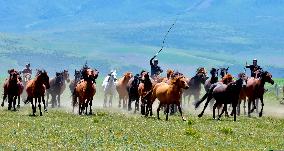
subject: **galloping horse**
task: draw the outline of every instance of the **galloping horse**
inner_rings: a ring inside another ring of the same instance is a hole
[[[71,92],[72,93],[73,93],[76,86],[79,81],[80,81],[81,77],[81,72],[77,70],[75,70],[75,75],[74,73],[75,79],[70,82],[69,88]]]
[[[128,101],[128,111],[131,111],[132,110],[131,105],[134,100],[135,102],[135,106],[134,113],[136,113],[136,111],[139,111],[139,100],[140,96],[139,95],[138,88],[140,83],[139,74],[137,74],[132,78],[130,79],[127,85],[128,91],[129,100]]]
[[[239,75],[239,79],[237,81],[228,83],[229,84],[220,83],[214,84],[210,89],[208,92],[208,95],[207,102],[214,98],[216,101],[213,107],[213,119],[215,119],[215,109],[219,106],[224,105],[223,109],[221,113],[218,118],[219,120],[225,111],[227,111],[227,104],[232,104],[233,109],[231,115],[231,116],[234,115],[234,121],[236,121],[236,108],[238,104],[239,97],[241,89],[246,86],[246,77],[244,73],[240,73]],[[201,117],[203,113],[202,113],[198,116]]]
[[[164,82],[156,84],[153,89],[152,92],[151,104],[150,104],[151,106],[156,99],[157,97],[160,102],[157,111],[157,115],[158,119],[160,119],[159,114],[160,108],[164,105],[168,106],[167,107],[166,116],[166,120],[168,120],[169,106],[171,104],[176,104],[178,107],[180,113],[183,120],[185,120],[185,119],[182,114],[181,106],[180,101],[182,94],[182,89],[188,89],[189,87],[186,81],[185,77],[181,76],[176,76],[178,77],[174,77],[171,81],[170,84],[168,84]],[[149,110],[146,110],[146,116],[148,116],[149,112]]]
[[[85,109],[85,114],[87,114],[88,104],[90,105],[89,114],[92,114],[92,104],[93,98],[96,92],[96,87],[95,85],[96,81],[95,81],[97,78],[99,73],[96,69],[94,70],[93,70],[89,68],[88,69],[84,69],[82,72],[83,78],[82,80],[78,82],[73,93],[73,102],[72,100],[73,108],[73,113],[74,111],[74,107],[78,105],[79,105],[79,115],[81,115],[84,111]],[[79,99],[79,103],[77,99],[77,97]]]
[[[104,102],[103,107],[107,107],[107,98],[109,95],[109,107],[112,107],[112,101],[114,94],[115,96],[116,88],[116,82],[117,80],[116,75],[117,75],[115,70],[113,71],[106,77],[105,78],[102,85],[104,92]]]
[[[6,80],[3,87],[4,89],[3,101],[1,105],[2,107],[4,106],[4,102],[8,96],[8,110],[12,110],[11,109],[13,105],[14,111],[16,111],[16,100],[18,97],[18,104],[20,101],[20,96],[22,93],[24,88],[22,83],[18,72],[13,69],[9,70],[8,71],[8,72],[10,75],[8,79],[6,79]],[[19,108],[19,103],[18,106]]]
[[[27,97],[26,103],[29,102],[33,103],[32,104],[33,115],[35,115],[36,111],[36,108],[37,100],[39,104],[38,105],[40,112],[40,116],[42,116],[41,105],[41,101],[43,101],[44,109],[46,112],[47,110],[45,104],[44,96],[45,94],[46,89],[49,89],[50,87],[49,82],[49,78],[46,71],[44,71],[38,70],[37,76],[33,79],[28,82],[26,87],[26,91],[28,96]],[[32,100],[35,99],[35,102]]]
[[[259,98],[262,104],[261,110],[259,114],[259,117],[261,117],[263,112],[264,101],[263,100],[263,96],[265,92],[265,90],[264,86],[266,82],[267,82],[273,85],[274,83],[271,73],[270,73],[266,71],[260,73],[260,78],[249,78],[247,84],[247,86],[245,90],[245,93],[248,98],[248,115],[250,118],[250,113],[252,113],[256,107],[255,100]],[[253,103],[253,109],[251,109],[251,103]]]
[[[206,68],[200,67],[202,68],[198,68],[195,76],[187,80],[187,84],[189,85],[189,89],[188,89],[184,91],[183,92],[183,97],[185,102],[185,99],[188,95],[188,105],[189,107],[189,102],[192,95],[194,96],[194,101],[195,99],[194,105],[200,98],[199,99],[200,95],[201,89],[201,84],[205,84],[205,81],[208,79],[206,70],[204,69]]]
[[[221,85],[225,84],[226,85],[232,82],[233,82],[233,76],[230,74],[226,74],[221,81],[211,85],[211,86],[204,96],[202,97],[200,101],[199,101],[195,104],[195,108],[198,108],[201,103],[208,97],[209,97],[210,92],[209,89],[210,91],[212,87],[216,87],[217,85]],[[199,115],[199,117],[202,117],[204,113],[204,112],[212,98],[211,99],[207,99],[207,100],[202,111]],[[217,106],[220,108],[221,108],[221,106]]]
[[[151,103],[151,91],[153,87],[156,84],[151,79],[149,73],[150,72],[145,72],[141,74],[142,78],[138,88],[138,92],[141,99],[141,114],[144,115],[145,115],[145,108],[148,108],[146,109],[152,111],[151,106],[152,108],[150,101]],[[152,112],[151,113],[152,115]]]
[[[225,78],[223,77],[228,74],[229,67],[225,68],[220,68],[220,74],[221,78]]]
[[[66,85],[65,81],[70,82],[69,75],[68,71],[66,70],[62,71],[64,72],[56,72],[56,77],[52,79],[49,81],[50,87],[51,88],[47,90],[47,107],[48,105],[49,94],[50,94],[52,98],[51,100],[52,104],[52,108],[53,108],[58,105],[59,108],[60,106],[60,97],[63,93],[66,87]]]
[[[129,81],[132,77],[132,73],[130,72],[126,72],[123,77],[119,79],[116,85],[116,89],[119,95],[119,109],[121,106],[121,100],[123,100],[123,108],[126,109],[127,107],[128,94],[127,87]]]

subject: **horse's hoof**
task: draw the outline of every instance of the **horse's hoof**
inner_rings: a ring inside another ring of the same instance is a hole
[[[4,103],[1,103],[1,107],[4,107]]]
[[[198,116],[199,118],[203,116],[204,115],[200,114]]]
[[[161,118],[159,117],[156,119],[161,120]]]
[[[41,114],[40,112],[40,116],[43,116],[42,112]]]
[[[91,113],[90,111],[89,115],[93,115],[92,111]]]
[[[47,109],[44,109],[45,112],[48,112]]]
[[[260,112],[259,115],[259,117],[262,117],[262,112]]]
[[[20,105],[17,105],[17,108],[20,108]]]
[[[182,120],[185,121],[186,121],[186,118],[182,117]]]

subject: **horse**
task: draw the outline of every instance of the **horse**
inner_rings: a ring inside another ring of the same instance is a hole
[[[4,106],[4,102],[8,96],[8,110],[12,110],[11,109],[13,106],[15,112],[16,110],[16,101],[18,97],[18,104],[17,106],[19,109],[20,105],[20,96],[22,93],[24,88],[22,83],[21,80],[19,72],[13,69],[9,70],[8,71],[8,72],[10,75],[8,79],[6,79],[6,80],[3,87],[4,89],[3,102],[1,104],[2,108]]]
[[[189,106],[189,102],[192,95],[194,96],[194,100],[195,100],[194,104],[199,100],[201,89],[201,84],[205,84],[205,81],[208,79],[206,70],[204,69],[206,68],[198,68],[197,71],[196,75],[193,77],[187,80],[187,84],[189,85],[189,89],[188,89],[184,91],[183,90],[183,94],[184,102],[186,98],[188,95],[188,104]]]
[[[260,78],[249,78],[247,84],[247,86],[245,90],[245,93],[248,99],[248,115],[250,118],[250,113],[252,113],[256,107],[255,101],[256,99],[260,99],[262,105],[261,110],[259,114],[259,117],[262,117],[264,104],[263,97],[265,90],[264,86],[266,82],[270,83],[272,85],[274,84],[274,80],[272,78],[272,74],[267,71],[263,71],[265,72],[260,73]],[[253,102],[253,109],[251,109],[251,105]]]
[[[229,67],[225,68],[220,68],[220,75],[222,79],[225,75],[229,74],[228,73]]]
[[[71,92],[72,93],[73,93],[77,83],[80,81],[81,77],[81,72],[77,70],[75,70],[75,75],[74,73],[75,79],[70,82],[69,88]]]
[[[139,95],[138,88],[140,83],[139,74],[137,74],[132,78],[130,79],[127,86],[128,94],[129,101],[128,102],[128,111],[131,111],[132,110],[131,105],[134,100],[135,102],[135,106],[134,113],[136,113],[136,111],[139,111],[139,100],[140,96]]]
[[[201,100],[196,103],[195,105],[195,109],[197,109],[202,102],[207,98],[208,98],[209,94],[210,94],[210,90],[211,88],[217,86],[215,85],[220,85],[224,84],[226,85],[232,82],[233,80],[233,76],[230,74],[226,74],[228,75],[225,75],[223,79],[220,81],[214,84],[213,83],[209,89],[201,99]],[[204,112],[212,98],[211,99],[207,99],[207,100],[202,111],[198,116],[201,117],[203,116]],[[219,110],[221,107],[222,106],[218,106]]]
[[[104,102],[103,107],[107,107],[107,98],[109,95],[109,107],[112,107],[112,101],[114,94],[115,96],[116,88],[116,80],[117,82],[116,74],[117,76],[116,71],[112,71],[108,76],[106,76],[104,80],[102,85],[104,92]]]
[[[69,75],[68,71],[66,70],[62,71],[64,72],[56,72],[56,77],[51,79],[49,82],[50,86],[50,89],[47,90],[47,107],[48,105],[49,96],[50,94],[52,98],[51,100],[52,104],[52,108],[54,108],[56,106],[60,107],[60,97],[63,93],[66,87],[66,85],[65,81],[70,82]]]
[[[239,79],[234,82],[231,82],[227,84],[220,83],[215,85],[210,88],[207,100],[209,100],[209,101],[213,98],[216,100],[214,105],[213,108],[213,119],[215,119],[215,110],[218,106],[223,105],[224,105],[222,112],[219,115],[218,119],[219,121],[221,117],[224,112],[227,111],[227,104],[232,104],[233,109],[231,115],[232,116],[234,116],[234,121],[236,121],[236,110],[238,103],[239,98],[241,89],[246,86],[246,81],[247,79],[244,73],[240,73],[239,75]]]
[[[74,111],[74,107],[78,105],[79,105],[79,110],[78,112],[80,116],[84,111],[85,109],[85,113],[87,116],[88,105],[90,106],[89,111],[90,116],[92,113],[92,104],[93,98],[96,93],[96,88],[95,84],[99,73],[96,69],[94,70],[89,68],[87,69],[82,70],[83,79],[79,81],[74,90],[73,95],[72,106],[73,104],[73,113]]]
[[[150,105],[152,89],[155,84],[151,78],[150,77],[149,72],[145,72],[142,74],[142,78],[138,88],[138,92],[141,99],[141,114],[144,115],[145,115],[145,111],[146,109],[152,111],[151,106],[152,107],[151,105]],[[150,113],[152,116],[152,112]]]
[[[32,108],[33,114],[31,115],[35,116],[36,111],[36,108],[37,100],[39,104],[38,105],[40,112],[40,116],[42,116],[41,105],[41,101],[42,101],[44,106],[44,110],[47,111],[47,109],[45,103],[44,97],[46,89],[48,89],[50,88],[49,81],[49,77],[46,71],[38,70],[38,72],[35,78],[31,80],[27,83],[26,89],[27,95],[27,101],[26,99],[25,103],[31,102],[32,104]],[[35,99],[35,101],[32,100]]]
[[[22,82],[24,89],[22,94],[22,98],[27,98],[27,94],[25,90],[26,86],[28,82],[29,81],[33,78],[32,77],[31,73],[23,73],[22,76]]]
[[[171,104],[175,104],[177,105],[181,116],[183,120],[187,120],[183,117],[182,113],[180,100],[182,95],[182,89],[188,89],[189,87],[184,76],[176,76],[178,77],[174,77],[171,81],[170,84],[168,84],[164,82],[159,83],[155,85],[152,91],[151,104],[150,103],[151,107],[153,103],[156,99],[157,98],[160,102],[157,111],[157,118],[160,119],[159,114],[160,108],[164,105],[168,106],[167,107],[166,121],[167,119],[168,121],[169,105]],[[149,110],[146,110],[146,116],[148,116],[149,112]]]
[[[120,109],[121,105],[121,99],[123,102],[123,108],[125,109],[127,108],[127,104],[128,96],[129,95],[127,90],[127,86],[129,81],[132,77],[132,73],[130,72],[126,72],[123,77],[119,79],[116,85],[116,89],[119,95],[119,106],[118,106]]]

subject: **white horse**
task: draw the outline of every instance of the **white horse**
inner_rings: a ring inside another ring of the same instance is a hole
[[[107,76],[105,78],[103,82],[102,86],[104,90],[104,102],[103,107],[107,107],[107,99],[108,95],[110,97],[109,100],[109,107],[112,107],[112,101],[114,94],[115,96],[116,90],[116,80],[117,82],[116,74],[117,76],[115,69],[114,71],[110,71],[112,72]]]

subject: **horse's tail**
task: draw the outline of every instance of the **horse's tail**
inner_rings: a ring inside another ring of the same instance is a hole
[[[195,109],[197,109],[200,105],[208,96],[212,95],[213,91],[216,86],[217,85],[212,85],[208,91],[207,90],[206,94],[201,98],[202,99],[195,104]]]

